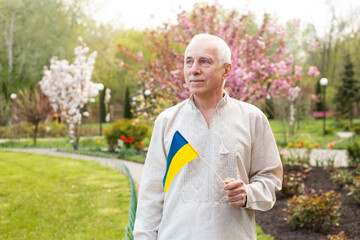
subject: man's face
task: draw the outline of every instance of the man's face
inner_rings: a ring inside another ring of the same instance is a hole
[[[211,40],[202,39],[191,43],[187,50],[185,58],[184,69],[184,73],[185,81],[190,91],[194,94],[198,96],[210,96],[214,94],[222,94],[223,88],[223,84],[228,74],[226,74],[226,67],[219,65],[219,61],[215,42]]]

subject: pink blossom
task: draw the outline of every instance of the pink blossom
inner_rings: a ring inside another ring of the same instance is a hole
[[[296,76],[300,76],[302,72],[302,67],[298,65],[295,65],[295,66],[294,70],[295,68],[294,73]]]
[[[208,5],[196,5],[191,12],[183,11],[177,15],[177,24],[169,23],[153,31],[146,32],[146,36],[149,40],[148,50],[150,54],[158,57],[150,59],[139,58],[134,53],[132,59],[145,67],[138,74],[139,80],[157,96],[155,108],[159,110],[177,103],[190,95],[184,82],[182,74],[184,54],[181,49],[185,49],[190,40],[195,34],[208,32],[224,39],[228,44],[232,53],[232,72],[226,81],[226,89],[232,97],[245,101],[251,102],[262,101],[268,94],[275,98],[285,96],[292,93],[294,87],[304,78],[301,65],[295,65],[293,55],[288,52],[286,44],[286,32],[284,27],[280,26],[266,14],[261,25],[255,32],[250,30],[255,21],[251,14],[242,14],[234,10],[224,13],[219,5]],[[312,75],[316,74],[316,68],[309,71]],[[295,22],[295,28],[299,22]],[[141,113],[145,109],[140,109]]]
[[[297,87],[289,88],[288,93],[288,95],[293,96],[296,98],[296,97],[301,90],[300,87],[296,86]]]
[[[137,54],[138,59],[139,58],[142,58],[143,56],[143,54],[140,50]]]
[[[312,43],[309,48],[309,51],[312,52],[316,50],[319,44],[319,43],[320,42],[316,41]]]
[[[257,40],[257,44],[261,49],[265,49],[265,43],[263,41]]]
[[[309,67],[309,69],[307,75],[314,77],[317,77],[320,73],[317,68],[318,67],[313,66]]]
[[[300,19],[296,19],[295,22],[295,26],[298,27],[300,26],[301,20]]]
[[[319,103],[321,101],[320,98],[320,94],[317,95],[313,94],[311,96],[311,101],[316,102],[314,103]]]

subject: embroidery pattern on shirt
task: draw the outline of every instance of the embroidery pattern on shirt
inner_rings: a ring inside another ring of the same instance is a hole
[[[231,133],[228,122],[215,115],[212,121],[213,126],[209,129],[204,124],[204,119],[200,112],[185,113],[184,116],[194,116],[189,121],[184,130],[189,137],[191,136],[191,143],[193,146],[199,153],[218,174],[223,180],[227,177],[232,177],[236,178],[238,174],[236,162],[236,152],[233,145],[231,148],[231,142],[234,138],[235,134]],[[186,165],[180,180],[180,187],[182,195],[182,199],[185,201],[200,202],[226,202],[226,196],[223,187],[223,183],[202,159],[198,158]],[[226,154],[219,154],[222,143],[225,150]],[[226,136],[227,142],[223,142],[222,138],[221,135]]]

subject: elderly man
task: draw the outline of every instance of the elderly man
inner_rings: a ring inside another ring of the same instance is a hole
[[[276,199],[274,191],[282,189],[282,167],[276,143],[266,116],[255,106],[231,98],[224,90],[225,81],[231,73],[231,53],[227,44],[219,37],[207,34],[199,34],[192,39],[185,52],[184,69],[184,77],[191,94],[190,98],[162,112],[156,120],[140,186],[138,205],[134,233],[135,239],[156,239],[211,240],[256,239],[255,222],[255,210],[265,211],[273,207]],[[166,193],[163,188],[163,179],[166,168],[166,162],[173,136],[176,131],[180,132],[201,156],[186,164],[176,175]]]

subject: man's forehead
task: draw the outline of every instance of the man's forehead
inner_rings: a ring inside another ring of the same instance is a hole
[[[195,45],[195,44],[189,46],[186,52],[186,58],[190,57],[195,58],[195,57],[198,58],[202,57],[205,58],[215,58],[213,57],[217,54],[217,50],[216,46],[210,44],[202,45]]]
[[[204,54],[200,55],[191,54],[191,52],[189,55],[189,52],[186,56],[186,58],[198,58],[209,59],[213,59],[213,56]]]

